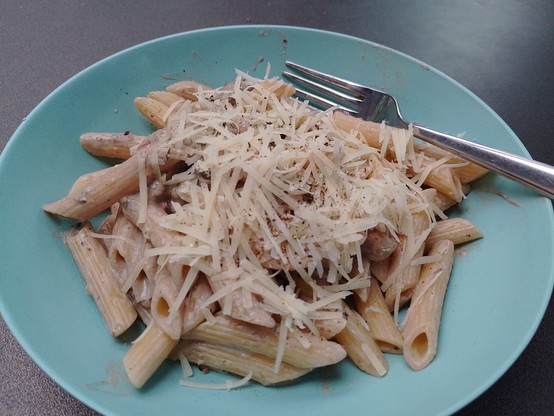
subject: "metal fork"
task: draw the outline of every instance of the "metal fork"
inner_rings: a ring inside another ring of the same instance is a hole
[[[325,109],[334,107],[363,119],[377,122],[384,120],[391,126],[401,128],[408,128],[409,124],[402,116],[397,102],[393,96],[366,86],[343,79],[287,61],[286,66],[306,76],[304,77],[285,71],[283,75],[296,83],[308,88],[308,90],[296,88],[296,96],[301,99],[307,100],[314,106]],[[532,160],[463,139],[412,123],[415,137],[448,151],[485,168],[513,180],[538,192],[554,200],[554,167],[544,163]]]

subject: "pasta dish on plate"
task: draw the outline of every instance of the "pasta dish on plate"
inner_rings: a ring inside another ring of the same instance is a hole
[[[408,365],[416,371],[427,367],[436,355],[442,305],[454,259],[454,246],[482,237],[478,228],[463,218],[449,218],[444,211],[466,198],[471,182],[486,173],[484,169],[415,139],[409,131],[357,119],[336,110],[320,111],[292,97],[295,88],[277,78],[257,79],[237,70],[235,81],[216,89],[191,81],[182,81],[135,99],[136,108],[156,127],[150,135],[140,137],[131,133],[87,133],[80,136],[83,147],[95,156],[113,158],[115,165],[79,177],[65,197],[43,206],[46,212],[76,220],[76,226],[63,237],[112,336],[120,336],[139,319],[145,324],[143,333],[130,347],[123,361],[130,382],[139,389],[166,359],[180,360],[186,377],[192,374],[191,364],[241,375],[240,381],[227,383],[220,388],[238,387],[251,379],[268,386],[293,381],[316,368],[337,364],[348,357],[363,371],[382,378],[388,371],[387,354],[403,354]],[[96,229],[89,220],[106,210],[109,214]],[[183,377],[183,385],[206,387]]]

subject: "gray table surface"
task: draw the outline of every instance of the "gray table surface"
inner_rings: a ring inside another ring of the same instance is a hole
[[[411,55],[444,72],[474,92],[502,117],[524,143],[534,158],[554,165],[554,74],[554,2],[550,0],[494,0],[347,1],[306,0],[302,1],[195,0],[155,2],[151,0],[105,1],[40,1],[2,0],[0,4],[0,150],[4,147],[24,117],[48,94],[64,81],[98,60],[135,44],[165,35],[207,27],[242,24],[280,24],[319,28],[353,35],[379,43]],[[488,391],[460,411],[457,415],[539,415],[554,414],[554,366],[550,351],[554,344],[554,310],[552,301],[534,338],[518,360]],[[96,414],[62,390],[42,372],[17,343],[4,321],[0,318],[0,415],[92,415]]]

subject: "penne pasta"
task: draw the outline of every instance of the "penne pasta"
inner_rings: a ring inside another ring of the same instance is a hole
[[[279,342],[279,333],[268,328],[243,322],[218,314],[213,322],[204,322],[188,333],[182,338],[207,342],[213,344],[221,344],[274,358],[277,357]],[[310,369],[335,364],[345,359],[346,353],[340,345],[334,342],[307,333],[302,335],[309,345],[305,347],[296,337],[287,337],[282,361],[297,367]]]
[[[82,191],[85,191],[90,188],[90,185],[102,178],[106,171],[100,170],[101,171],[96,171],[84,174],[77,178],[70,189],[69,194],[76,194]]]
[[[134,135],[129,132],[124,133],[86,133],[80,136],[80,143],[82,147],[94,156],[121,159],[125,160],[131,157],[132,150],[139,147],[146,139],[146,137]]]
[[[349,358],[353,361],[355,365],[363,371],[369,374],[380,377],[384,376],[388,371],[388,361],[375,341],[372,336],[367,325],[357,312],[345,305],[347,320],[346,328],[336,336],[337,341],[343,346],[347,353]]]
[[[375,278],[381,284],[385,282],[390,273],[391,265],[390,265],[393,255],[388,258],[380,261],[374,261],[370,263],[370,270],[371,276]],[[399,244],[396,250],[402,250],[401,245]],[[402,239],[399,240],[402,241]]]
[[[194,81],[185,80],[174,83],[166,87],[166,91],[173,93],[183,98],[194,102],[198,100],[196,94],[200,91],[206,90],[210,90],[211,88],[198,82]]]
[[[457,165],[461,165],[453,168],[456,179],[451,181],[455,183],[458,182],[466,184],[476,180],[486,174],[489,170],[451,154],[435,146],[425,143],[417,143],[415,146],[417,151],[423,153],[429,160],[437,161],[446,157],[448,160],[448,164]],[[380,124],[368,121],[338,111],[333,114],[336,125],[343,130],[357,132],[371,147],[378,148],[382,147],[382,128]],[[440,172],[433,175],[434,177],[430,179],[430,183],[437,184],[441,182],[440,176],[444,176],[449,182],[451,180],[446,173]],[[454,189],[446,182],[444,188]],[[393,133],[400,129],[388,128]],[[444,192],[448,195],[451,192]],[[387,149],[388,152],[393,149]]]
[[[475,240],[483,237],[481,230],[469,221],[462,218],[454,218],[441,221],[435,224],[426,241],[426,249],[430,250],[433,245],[438,241],[446,239],[452,241],[454,245],[457,245]]]
[[[372,336],[376,343],[383,352],[397,354],[402,353],[403,343],[402,335],[399,329],[395,323],[390,313],[389,308],[385,301],[384,297],[376,281],[373,281],[369,288],[368,297],[364,300],[357,296],[355,296],[356,309],[368,326]]]
[[[158,204],[147,204],[145,213],[145,217],[141,220],[141,202],[139,193],[134,193],[125,196],[120,199],[121,210],[127,219],[142,232],[145,237],[152,243],[153,247],[164,247],[173,244],[177,245],[185,242],[185,238],[175,231],[162,227],[158,220],[167,214]]]
[[[264,355],[245,351],[237,351],[235,348],[219,344],[212,344],[200,341],[191,341],[187,340],[180,343],[179,347],[180,351],[185,355],[188,361],[214,369],[233,373],[242,376],[246,376],[252,373],[252,379],[263,385],[268,386],[277,385],[285,383],[289,383],[301,377],[311,371],[310,369],[295,367],[286,363],[282,363],[278,372],[274,372],[274,360]]]
[[[447,165],[442,165],[430,171],[424,182],[424,184],[436,189],[440,193],[445,195],[458,203],[461,202],[465,195],[464,194],[462,184],[459,178],[456,174],[454,170]]]
[[[468,184],[480,178],[485,175],[489,171],[487,169],[472,163],[467,163],[466,165],[454,168],[454,172],[458,177],[463,185]]]
[[[72,189],[70,193],[58,201],[44,205],[43,209],[47,212],[53,214],[78,220],[87,220],[100,213],[125,196],[138,191],[139,187],[139,170],[143,167],[148,180],[153,180],[155,172],[151,165],[145,161],[149,151],[149,145],[144,145],[132,157],[117,165],[102,170],[91,175],[85,186],[80,186],[76,189]],[[159,165],[161,171],[167,171],[177,164],[178,160],[167,158],[167,151],[164,159]]]
[[[420,370],[426,367],[432,360],[436,354],[438,342],[438,336],[444,298],[451,272],[454,255],[454,244],[448,240],[440,240],[434,244],[429,253],[430,256],[440,256],[440,260],[433,263],[427,264],[422,267],[420,279],[415,289],[410,306],[405,317],[402,334],[404,338],[403,349],[404,358],[410,367],[415,370]]]
[[[190,289],[190,290],[183,302],[183,309],[184,309],[182,321],[182,334],[186,334],[198,325],[206,320],[207,315],[210,319],[218,308],[215,302],[204,307],[204,310],[200,308],[213,293],[209,284],[206,279],[197,279]]]
[[[424,255],[425,239],[432,228],[431,222],[427,214],[421,211],[417,211],[411,215],[408,225],[409,234],[411,238],[404,236],[400,236],[400,241],[397,249],[390,258],[389,269],[389,274],[390,284],[386,285],[385,294],[385,301],[391,311],[394,311],[395,320],[397,318],[399,307],[403,305],[410,299],[413,289],[417,283],[419,276],[421,266],[413,261]],[[395,276],[394,280],[390,276]]]
[[[153,322],[152,322],[131,346],[123,358],[123,365],[129,380],[134,387],[139,388],[145,384],[167,358],[178,342],[169,336]]]
[[[346,114],[339,111],[333,112],[333,119],[339,129],[346,131],[356,131],[370,147],[379,148],[381,147],[380,137],[381,133],[381,128],[380,124],[366,121]]]
[[[106,251],[101,241],[91,235],[94,231],[90,223],[85,223],[79,229],[75,229],[65,236],[65,242],[71,253],[87,285],[87,289],[96,303],[112,336],[119,336],[129,328],[136,321],[137,314],[131,302],[120,289],[117,278],[110,266]]]
[[[152,270],[152,262],[146,262],[144,258],[144,252],[147,241],[140,230],[125,217],[120,210],[117,211],[111,232],[111,238],[105,240],[109,242],[108,249],[108,257],[113,268],[117,271],[121,285],[130,287],[132,283],[128,281],[137,277],[140,272],[144,270],[148,263],[150,264],[149,272],[147,277],[152,281],[156,269]],[[134,272],[134,276],[129,276]],[[142,266],[139,268],[134,266]]]
[[[425,195],[430,204],[434,207],[439,211],[437,214],[444,219],[446,216],[443,212],[457,204],[452,198],[451,198],[439,192],[433,188],[427,188],[422,191]]]
[[[438,160],[444,157],[449,157],[448,163],[450,164],[461,165],[453,169],[459,178],[462,184],[466,184],[474,181],[486,174],[488,170],[480,166],[453,155],[444,150],[432,145],[426,143],[421,145],[422,149],[426,155],[430,156]]]
[[[110,209],[110,213],[106,216],[99,226],[97,230],[98,233],[106,235],[110,235],[113,231],[119,209],[119,204],[115,203]],[[110,239],[105,239],[104,241],[107,248],[109,249]]]
[[[147,97],[137,97],[134,101],[135,106],[139,112],[157,128],[160,129],[166,127],[167,122],[167,118],[165,116],[169,108],[168,106],[155,99]]]
[[[222,293],[226,294],[217,300],[223,310],[229,315],[239,320],[262,326],[269,328],[274,328],[276,323],[270,312],[264,309],[256,298],[253,293],[245,290],[232,290],[227,294],[228,288],[232,287],[233,283],[225,280],[220,280],[209,277],[206,278],[215,294]]]
[[[157,101],[162,104],[169,108],[177,103],[182,102],[183,98],[179,95],[175,93],[168,91],[152,91],[147,94],[147,97]]]
[[[171,338],[175,340],[179,339],[182,333],[182,322],[183,312],[182,307],[177,307],[174,313],[172,310],[176,301],[178,293],[178,289],[169,271],[165,268],[161,268],[158,272],[155,281],[151,304],[151,315],[158,328]]]
[[[347,322],[345,318],[341,317],[342,318],[330,319],[325,319],[315,320],[315,325],[321,337],[331,340],[346,327],[346,322]]]
[[[295,94],[296,90],[292,85],[281,80],[273,79],[267,79],[262,81],[261,82],[261,86],[265,89],[269,90],[279,98],[287,97],[291,97]]]

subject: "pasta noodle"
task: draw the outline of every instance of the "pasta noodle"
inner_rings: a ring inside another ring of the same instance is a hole
[[[278,350],[278,338],[280,334],[272,330],[258,325],[254,325],[218,314],[214,322],[204,322],[188,333],[183,336],[183,338],[230,346],[242,351],[249,351],[276,358]],[[284,354],[281,360],[300,368],[315,368],[335,364],[344,359],[346,354],[343,348],[338,344],[310,334],[303,334],[304,339],[309,343],[309,347],[304,347],[299,339],[293,336],[287,338]]]
[[[357,312],[344,305],[347,317],[347,324],[344,330],[339,333],[336,338],[343,345],[344,345],[350,359],[361,369],[369,374],[380,377],[384,376],[388,370],[388,363],[384,355],[373,337],[367,324]]]
[[[420,370],[428,365],[436,354],[438,342],[438,335],[444,298],[452,267],[454,254],[454,244],[448,240],[440,240],[433,245],[429,254],[440,256],[439,260],[423,267],[420,279],[415,289],[413,299],[406,315],[403,331],[404,344],[403,349],[405,360],[414,370]]]
[[[403,354],[411,367],[417,370],[427,366],[436,353],[441,308],[452,264],[454,246],[483,236],[478,228],[466,220],[450,219],[444,211],[465,199],[470,183],[486,171],[434,147],[416,141],[411,132],[357,119],[337,111],[318,111],[291,97],[295,88],[276,78],[259,80],[237,71],[235,81],[216,90],[192,81],[181,81],[135,99],[135,107],[155,128],[151,135],[137,136],[130,133],[84,133],[80,138],[82,146],[94,156],[109,157],[119,162],[112,167],[80,176],[65,197],[42,207],[49,213],[84,222],[108,209],[111,213],[95,231],[88,221],[69,233],[65,240],[113,336],[120,336],[138,317],[147,326],[122,359],[131,384],[140,389],[166,359],[180,360],[188,377],[193,363],[239,375],[243,379],[211,388],[239,387],[251,379],[268,386],[293,381],[316,368],[337,364],[348,356],[362,371],[382,378],[388,371],[387,353]],[[400,308],[409,307],[403,327],[398,323]],[[182,385],[210,388],[187,379]]]
[[[167,335],[162,329],[152,322],[148,325],[143,333],[132,345],[123,359],[123,364],[129,380],[133,386],[138,388],[142,387],[145,383],[159,367],[179,342]]]
[[[367,298],[364,300],[355,295],[356,309],[359,314],[366,322],[374,340],[381,350],[384,352],[397,354],[402,352],[403,344],[403,339],[400,330],[394,321],[386,304],[385,299],[376,281],[372,281]]]
[[[108,261],[107,253],[100,241],[92,236],[92,227],[90,223],[85,223],[81,228],[74,230],[66,236],[65,241],[75,260],[87,284],[87,289],[95,301],[108,327],[110,333],[114,336],[119,336],[129,328],[135,321],[137,314],[131,302],[120,289],[115,275]]]

